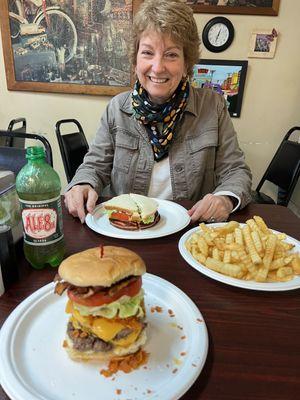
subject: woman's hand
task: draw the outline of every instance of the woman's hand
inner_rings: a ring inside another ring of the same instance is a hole
[[[229,215],[233,208],[233,204],[228,196],[219,195],[207,194],[190,209],[188,213],[191,217],[192,222],[195,222],[199,220],[203,221],[212,222],[220,222],[228,220]]]
[[[65,205],[71,215],[80,219],[81,223],[84,223],[85,217],[86,211],[85,213],[85,208],[90,214],[94,210],[98,196],[97,192],[88,184],[82,185],[75,185],[64,195],[65,199],[64,198]]]

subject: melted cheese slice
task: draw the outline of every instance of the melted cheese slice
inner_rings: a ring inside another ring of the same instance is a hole
[[[143,325],[139,321],[134,318],[116,319],[108,319],[103,317],[83,316],[77,311],[79,310],[74,309],[71,301],[68,301],[66,308],[66,312],[73,314],[71,319],[75,328],[80,328],[80,325],[86,329],[89,332],[94,334],[103,340],[107,342],[111,341],[113,343],[119,346],[126,347],[132,344],[137,338],[143,329]],[[129,328],[133,330],[129,335],[121,339],[117,340],[112,340],[116,335],[125,328]]]

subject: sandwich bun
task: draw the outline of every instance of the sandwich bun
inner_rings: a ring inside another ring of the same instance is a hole
[[[124,247],[108,246],[103,246],[101,255],[101,247],[92,248],[72,255],[61,262],[58,273],[63,280],[73,285],[81,287],[94,286],[98,286],[109,287],[113,284],[129,276],[140,276],[146,272],[146,267],[144,262],[140,256],[134,252]]]
[[[157,210],[158,208],[158,204],[156,200],[139,194],[129,193],[116,196],[104,203],[103,206],[108,215],[110,224],[117,228],[125,230],[134,231],[142,229],[146,229],[152,227],[158,223],[160,219],[160,216]]]

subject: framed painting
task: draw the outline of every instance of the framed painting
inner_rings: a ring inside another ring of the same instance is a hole
[[[278,15],[279,10],[279,6],[280,0],[186,0],[186,3],[189,4],[195,13],[204,13],[227,14],[236,14],[269,15],[274,16]]]
[[[231,117],[240,117],[243,95],[248,63],[248,61],[228,60],[219,60],[201,59],[194,67],[194,73],[192,83],[193,86],[213,90],[224,96]]]
[[[0,18],[5,66],[7,84],[8,90],[17,90],[47,92],[76,93],[100,95],[114,95],[131,88],[132,82],[132,69],[129,54],[129,47],[131,31],[132,18],[143,0],[6,0],[0,1]]]
[[[253,30],[250,41],[250,48],[248,54],[248,58],[273,58],[275,54],[276,47],[278,34],[275,29],[272,30]]]

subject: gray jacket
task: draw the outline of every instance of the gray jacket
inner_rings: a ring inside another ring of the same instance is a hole
[[[241,199],[241,207],[245,206],[251,199],[251,173],[244,160],[244,156],[238,145],[237,138],[223,97],[209,89],[196,89],[191,87],[189,99],[183,116],[178,124],[169,152],[171,182],[174,200],[189,199],[196,201],[202,198],[205,194],[223,191],[231,191]],[[114,196],[119,194],[132,192],[147,195],[154,161],[152,149],[145,128],[133,116],[131,101],[131,91],[114,96],[108,105],[102,117],[100,126],[82,165],[78,169],[73,179],[67,187],[66,190],[79,183],[89,183],[100,195]]]

